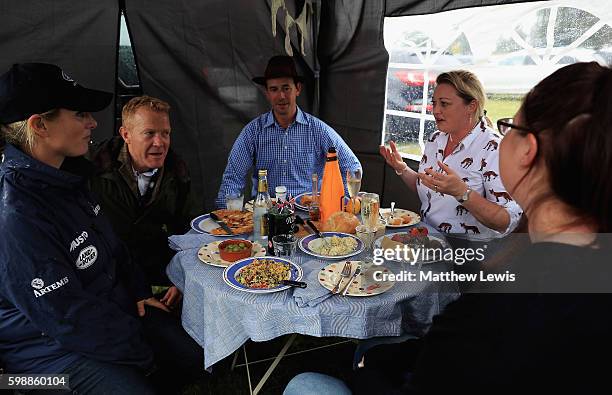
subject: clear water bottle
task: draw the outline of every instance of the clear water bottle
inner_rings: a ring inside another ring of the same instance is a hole
[[[253,240],[263,246],[267,246],[267,236],[268,230],[266,216],[272,205],[272,202],[268,192],[267,170],[263,169],[258,171],[258,192],[254,202],[253,213],[253,224],[254,228],[253,233]]]

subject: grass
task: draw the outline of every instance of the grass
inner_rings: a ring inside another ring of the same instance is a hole
[[[342,338],[321,338],[299,335],[289,349],[287,354],[280,362],[276,369],[260,391],[260,395],[276,395],[281,394],[289,381],[297,374],[308,371],[324,373],[345,380],[352,375],[352,360],[356,345],[353,341],[308,352],[293,354],[307,349],[329,345],[347,340]],[[231,370],[233,354],[213,366],[213,373],[208,380],[193,384],[183,390],[182,395],[225,394],[245,395],[249,394],[246,368],[238,366]],[[261,343],[247,342],[247,354],[250,362],[262,359],[275,357],[287,340],[289,335]],[[272,362],[271,360],[250,366],[251,384],[255,387]],[[242,348],[239,354],[237,365],[244,363]]]
[[[499,118],[513,117],[520,106],[522,98],[522,95],[490,95],[486,103],[487,115],[495,125]]]

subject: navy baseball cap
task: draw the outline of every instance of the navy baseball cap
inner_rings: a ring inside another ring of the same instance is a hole
[[[75,111],[90,112],[100,111],[109,105],[113,97],[113,93],[90,89],[81,86],[56,65],[43,63],[25,63],[13,65],[10,70],[0,76],[0,123],[7,124],[27,119],[32,115],[46,112],[58,108],[62,108]]]

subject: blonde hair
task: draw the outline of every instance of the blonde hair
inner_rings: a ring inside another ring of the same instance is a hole
[[[127,127],[130,121],[132,116],[134,116],[137,110],[144,107],[156,112],[163,112],[169,114],[170,109],[170,105],[166,102],[162,100],[152,97],[145,95],[142,96],[134,97],[123,106],[122,113],[122,126]]]
[[[19,147],[27,153],[31,153],[36,143],[36,134],[35,132],[28,123],[28,119],[23,120],[4,125],[1,126],[2,132],[6,142]],[[60,109],[55,109],[39,114],[43,119],[52,120],[59,116]]]
[[[485,114],[484,108],[486,97],[484,87],[475,74],[466,70],[455,70],[440,74],[436,80],[436,84],[447,84],[453,86],[457,92],[458,96],[462,98],[465,104],[469,104],[472,100],[476,100],[476,111],[474,115],[474,121],[481,119]]]

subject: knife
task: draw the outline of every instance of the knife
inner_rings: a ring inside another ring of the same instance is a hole
[[[281,283],[283,285],[293,286],[294,287],[305,288],[307,287],[307,283],[299,281],[287,280],[282,280]]]
[[[222,220],[214,213],[212,212],[209,214],[211,219],[217,223],[223,229],[229,234],[232,235],[234,234],[231,228]]]
[[[351,284],[356,277],[360,274],[361,270],[361,266],[358,266],[354,273],[353,274],[350,278],[347,284],[341,293],[342,295],[343,296],[347,296],[346,295]]]
[[[306,222],[311,228],[314,232],[317,237],[322,239],[325,246],[329,248],[328,240],[323,236],[322,235],[318,229],[312,222],[311,220],[307,220]]]

